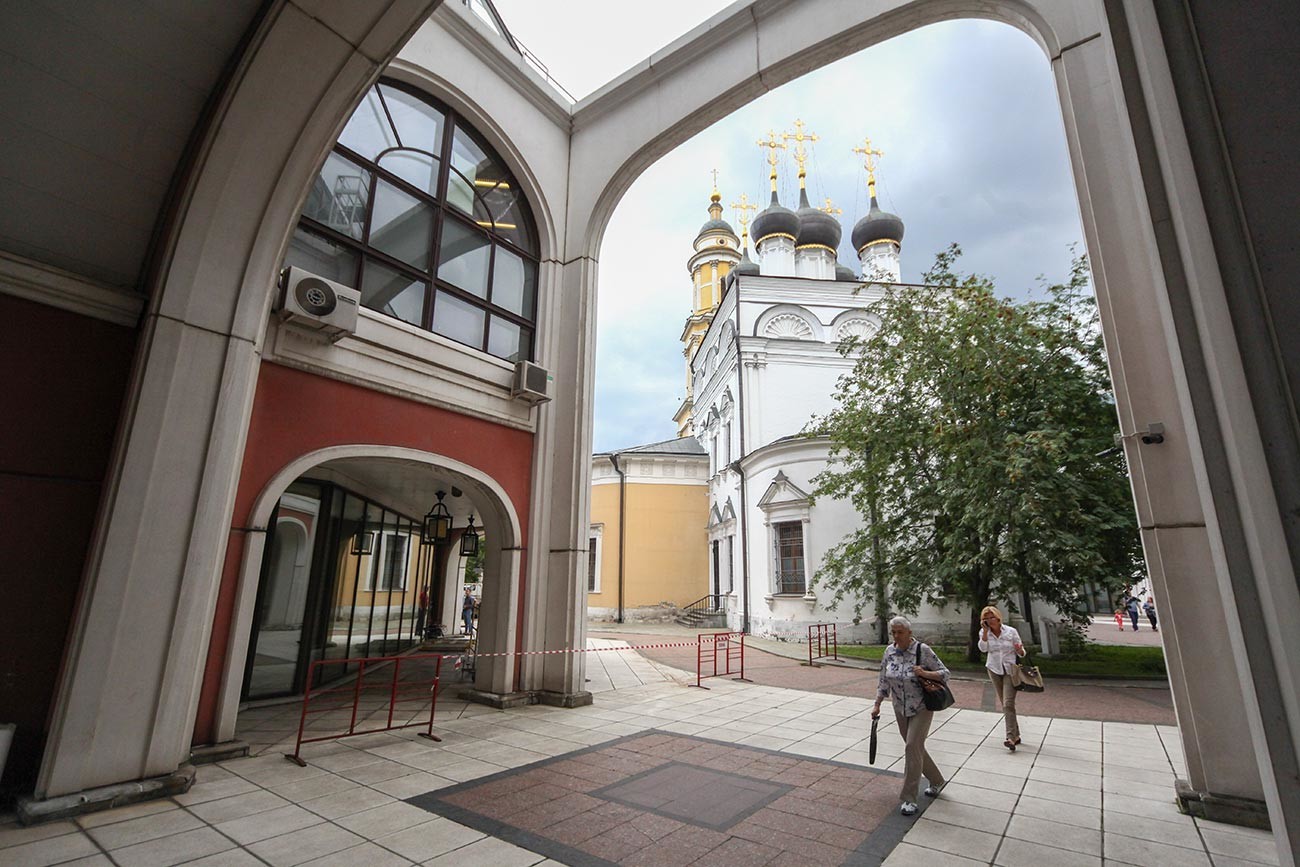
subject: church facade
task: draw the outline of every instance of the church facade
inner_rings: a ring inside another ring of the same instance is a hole
[[[816,476],[829,464],[830,440],[804,434],[816,417],[834,409],[837,379],[850,372],[855,361],[839,352],[843,341],[869,336],[879,325],[869,309],[901,275],[902,219],[879,208],[875,187],[875,158],[882,154],[869,143],[853,150],[866,158],[871,209],[853,228],[850,239],[859,267],[853,270],[837,261],[844,232],[828,200],[825,209],[812,208],[806,191],[806,141],[814,138],[796,121],[791,154],[799,167],[799,201],[796,211],[781,205],[777,191],[778,137],[761,143],[769,152],[771,200],[751,222],[757,262],[748,258],[749,206],[744,197],[735,205],[743,228],[740,237],[721,217],[720,196],[715,192],[688,265],[694,277],[694,308],[681,337],[688,362],[687,397],[676,414],[680,435],[694,435],[709,454],[709,587],[720,596],[730,628],[768,637],[804,641],[809,623],[837,622],[841,640],[880,642],[883,634],[868,605],[859,619],[852,599],[835,604],[830,593],[813,579],[826,553],[864,520],[849,501],[813,497]],[[969,613],[953,604],[924,604],[913,618],[919,631],[935,640],[949,631],[962,633]],[[706,256],[720,260],[717,267],[702,267]],[[716,287],[709,279],[721,271]]]

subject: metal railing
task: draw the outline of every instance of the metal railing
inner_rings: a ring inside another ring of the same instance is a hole
[[[836,623],[817,623],[808,625],[808,648],[809,656],[808,665],[813,665],[815,660],[829,657],[838,661],[838,645]]]
[[[711,615],[726,612],[726,606],[727,594],[710,594],[703,597],[681,608],[681,615],[688,618],[693,614]]]

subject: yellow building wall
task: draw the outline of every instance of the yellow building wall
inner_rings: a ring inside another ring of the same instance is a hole
[[[708,491],[705,485],[629,483],[627,489],[624,608],[659,605],[662,601],[684,606],[708,594]],[[619,530],[619,484],[593,485],[591,500],[591,524],[603,524],[601,560],[601,593],[588,593],[588,606],[595,608],[618,608]]]

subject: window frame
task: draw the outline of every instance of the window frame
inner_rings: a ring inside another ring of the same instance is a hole
[[[470,140],[505,171],[516,196],[515,209],[535,244],[540,242],[534,209],[506,161],[463,116],[436,98],[398,80],[382,79],[373,86],[391,127],[398,128],[381,87],[399,91],[427,104],[443,115],[439,153],[400,142],[379,152],[372,160],[336,140],[329,153],[343,158],[369,175],[362,233],[360,240],[301,211],[293,231],[318,236],[349,251],[356,259],[349,284],[360,291],[368,262],[373,261],[423,286],[424,294],[419,324],[371,307],[364,308],[509,362],[509,358],[490,353],[493,316],[520,328],[520,341],[527,341],[527,349],[518,353],[517,360],[534,360],[536,356],[541,269],[540,251],[532,252],[492,228],[479,225],[472,210],[468,215],[447,199],[451,173],[455,172],[466,182],[488,216],[494,221],[498,216],[464,175],[452,165],[453,143],[458,132]],[[424,271],[371,244],[375,205],[382,182],[432,210],[428,268]],[[486,295],[482,297],[438,277],[444,228],[449,219],[487,241],[489,250],[486,278]],[[433,330],[440,292],[451,296],[483,312],[483,326],[476,345]],[[531,286],[525,286],[521,309],[531,312],[531,318],[497,303],[494,282],[498,247],[520,258],[532,275]],[[378,162],[386,155],[396,151],[418,152],[435,159],[437,175],[434,194],[423,190]]]
[[[804,531],[805,520],[797,518],[787,520],[771,521],[771,531],[773,566],[773,595],[780,596],[806,595],[808,588],[806,535]],[[788,583],[784,581],[785,572],[781,568],[781,559],[794,559],[782,557],[782,528],[791,527],[798,527],[799,562],[801,567],[799,574],[800,587],[796,590],[788,589]]]
[[[595,524],[590,527],[589,532],[587,594],[602,594],[601,583],[601,566],[603,551],[603,524]]]

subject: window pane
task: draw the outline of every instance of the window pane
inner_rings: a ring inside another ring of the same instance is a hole
[[[388,170],[430,196],[436,197],[437,185],[438,160],[426,154],[404,149],[398,149],[384,154],[378,162],[381,167]]]
[[[331,153],[314,182],[304,207],[303,214],[342,233],[357,239],[362,238],[367,201],[371,179],[371,173],[337,153]]]
[[[367,261],[362,283],[362,306],[419,326],[423,325],[423,312],[427,283],[422,280],[413,280],[408,276],[375,261]]]
[[[493,270],[493,280],[492,303],[531,320],[534,316],[533,303],[536,280],[536,264],[525,259],[498,245],[495,252],[496,257]]]
[[[503,181],[509,181],[511,176],[498,159],[491,155],[463,129],[457,128],[453,137],[451,160],[453,166],[462,173],[473,186],[481,192],[491,190]]]
[[[442,113],[427,103],[401,90],[385,85],[380,85],[383,96],[396,127],[402,146],[427,151],[437,155],[441,152],[444,117]]]
[[[452,219],[445,219],[443,225],[437,274],[440,279],[486,299],[490,243],[484,235]]]
[[[489,201],[495,220],[495,231],[528,252],[536,254],[539,250],[531,214],[521,193],[515,193],[504,208],[499,208],[493,203]]]
[[[455,340],[482,349],[484,318],[485,312],[448,293],[439,291],[436,296],[434,311],[433,331]]]
[[[376,89],[372,88],[362,101],[348,122],[339,138],[339,143],[368,159],[375,160],[382,151],[397,146],[398,142],[380,100]]]
[[[465,213],[472,216],[477,224],[484,228],[490,228],[494,225],[491,215],[485,206],[480,195],[475,190],[469,181],[454,170],[449,172],[448,182],[447,201]]]
[[[350,286],[356,281],[357,253],[331,240],[298,227],[291,238],[284,262],[285,266],[297,266],[317,275]]]
[[[507,320],[497,316],[492,316],[488,347],[488,352],[496,356],[512,362],[529,359],[531,350],[531,332]]]
[[[433,219],[433,209],[382,180],[378,184],[372,218],[369,240],[370,245],[421,269],[427,269],[430,261],[429,252]]]

